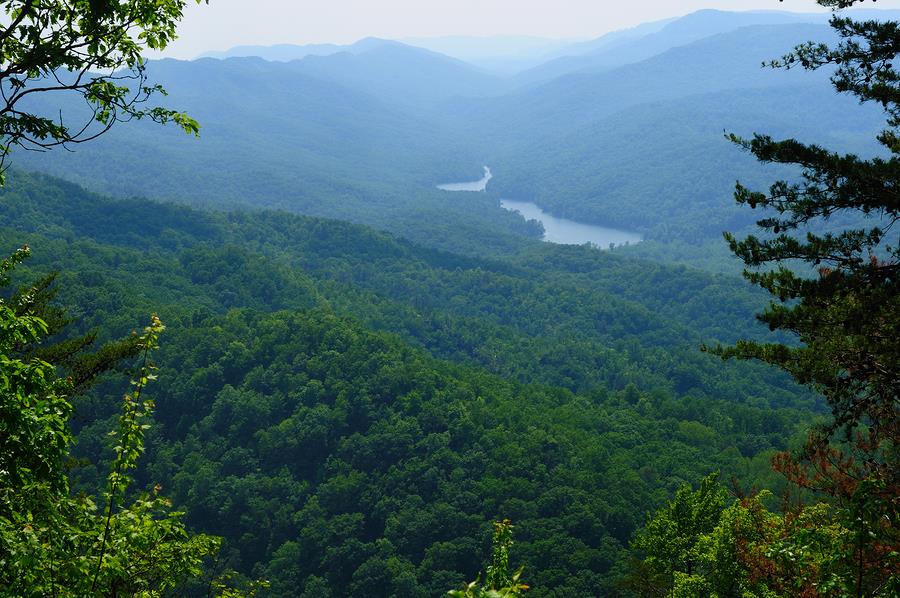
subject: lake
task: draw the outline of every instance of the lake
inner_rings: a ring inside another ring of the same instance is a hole
[[[637,233],[583,223],[563,218],[556,217],[546,212],[534,203],[509,200],[501,200],[501,206],[505,209],[519,213],[527,220],[535,219],[541,222],[545,230],[543,240],[550,243],[580,245],[589,243],[603,249],[609,248],[610,244],[617,246],[621,245],[638,243],[642,241],[642,236]]]
[[[589,243],[601,249],[607,249],[611,244],[616,246],[642,242],[642,236],[637,233],[599,226],[556,217],[546,212],[534,203],[509,200],[501,200],[501,207],[510,211],[518,212],[527,220],[536,220],[541,222],[545,230],[543,241],[560,244],[581,245]],[[436,187],[444,191],[457,192],[478,192],[485,191],[488,183],[493,177],[490,168],[485,165],[483,178],[477,181],[441,184]]]
[[[437,188],[441,190],[455,192],[478,192],[485,191],[488,183],[492,179],[492,174],[490,168],[484,165],[484,174],[483,178],[477,181],[457,183],[452,183],[437,185]]]

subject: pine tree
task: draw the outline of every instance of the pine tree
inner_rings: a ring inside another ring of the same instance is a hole
[[[846,554],[834,554],[855,570],[851,596],[884,595],[885,587],[897,588],[900,563],[900,469],[898,465],[900,386],[900,249],[895,227],[900,217],[900,75],[893,65],[900,50],[900,23],[892,21],[857,21],[836,11],[829,22],[841,40],[834,48],[810,41],[769,65],[777,68],[834,69],[831,80],[837,92],[854,94],[861,102],[878,102],[886,113],[886,129],[877,136],[884,154],[867,159],[791,139],[778,141],[764,135],[731,139],[763,162],[799,166],[803,173],[799,181],[776,181],[765,194],[738,185],[735,196],[738,203],[767,212],[757,223],[764,233],[741,239],[725,234],[732,250],[749,267],[744,276],[771,293],[776,299],[759,318],[772,329],[794,334],[799,345],[740,342],[734,347],[716,350],[721,356],[761,360],[785,369],[799,382],[822,392],[832,411],[830,422],[812,431],[801,455],[780,455],[773,464],[801,488],[830,496],[850,533]],[[819,4],[838,10],[857,4],[860,0],[819,0]],[[823,232],[836,216],[857,224],[835,232]]]

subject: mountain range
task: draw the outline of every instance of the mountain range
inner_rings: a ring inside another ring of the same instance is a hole
[[[826,72],[778,71],[760,66],[806,40],[834,40],[822,14],[701,11],[672,21],[658,22],[552,51],[543,65],[508,77],[462,60],[402,42],[369,38],[350,46],[244,49],[268,57],[301,58],[282,62],[257,57],[150,62],[149,73],[169,90],[166,102],[190,113],[204,126],[198,141],[142,122],[70,153],[17,154],[18,165],[70,178],[93,189],[121,195],[140,195],[213,207],[256,206],[352,220],[446,249],[461,230],[482,241],[478,251],[506,251],[514,239],[534,238],[537,228],[499,207],[503,197],[533,201],[553,214],[591,223],[629,228],[659,242],[716,240],[724,228],[750,224],[729,199],[735,179],[761,184],[773,174],[723,142],[723,132],[769,132],[842,144],[863,152],[878,151],[871,140],[881,121],[878,109],[858,109],[830,90]],[[491,165],[495,176],[485,194],[448,194],[434,189],[440,183],[479,178],[483,165]],[[548,48],[533,40],[500,40],[496,48],[526,45]],[[486,53],[485,44],[474,44],[472,51]],[[868,12],[885,19],[894,12]],[[577,56],[552,57],[569,50]],[[466,45],[462,38],[445,44]]]
[[[189,61],[150,60],[145,74],[168,91],[153,100],[189,113],[201,126],[199,138],[138,118],[70,151],[14,152],[0,196],[0,237],[13,257],[0,263],[0,301],[9,349],[0,366],[15,399],[0,420],[26,432],[11,454],[35,438],[60,438],[64,457],[32,461],[59,468],[60,502],[44,507],[45,484],[25,488],[38,519],[6,499],[2,542],[12,538],[25,568],[0,569],[0,580],[30,570],[56,590],[56,559],[32,557],[45,536],[78,562],[64,574],[83,578],[101,534],[55,530],[76,503],[115,535],[96,561],[118,574],[127,554],[172,557],[166,538],[183,535],[157,507],[169,503],[192,533],[214,534],[222,548],[199,581],[168,587],[172,594],[203,597],[225,582],[262,598],[393,598],[487,594],[476,589],[494,534],[496,563],[515,565],[530,597],[773,594],[774,589],[862,588],[861,563],[881,563],[881,539],[870,533],[878,558],[864,559],[855,530],[883,530],[878,484],[839,484],[863,510],[809,504],[810,489],[778,468],[806,477],[783,457],[810,445],[810,432],[837,415],[833,381],[859,364],[836,356],[846,331],[865,354],[873,340],[858,338],[859,317],[869,318],[874,338],[898,328],[890,268],[875,248],[842,276],[824,266],[855,259],[858,236],[843,237],[846,255],[815,252],[787,265],[811,278],[799,284],[777,271],[774,295],[744,279],[721,233],[756,234],[765,211],[734,204],[735,181],[763,191],[775,179],[797,180],[798,170],[759,162],[730,138],[759,132],[869,157],[886,153],[874,139],[886,120],[881,108],[834,92],[829,70],[773,69],[764,63],[807,41],[834,42],[825,14],[702,11],[585,40],[526,38],[365,39],[350,45],[243,47]],[[81,97],[34,93],[21,108],[73,124],[95,117]],[[548,243],[552,227],[613,227],[632,244]],[[840,231],[870,214],[867,205],[826,216],[816,232]],[[91,498],[126,494],[120,475],[147,506],[92,508]],[[126,518],[162,534],[120,553]],[[143,367],[108,360],[141,347]],[[721,355],[754,356],[753,342],[767,343],[760,356],[789,367]],[[118,344],[153,313],[147,336]],[[845,160],[869,189],[873,169]],[[60,416],[47,418],[44,398],[57,396]],[[866,365],[850,390],[871,390]],[[718,476],[730,482],[736,501],[722,488],[706,493]],[[780,554],[811,539],[814,544],[782,562]],[[71,429],[71,437],[40,434],[41,426]],[[849,175],[828,167],[825,186]],[[514,521],[516,543],[498,545]],[[748,242],[747,260],[769,252]],[[779,257],[805,256],[788,242]],[[783,300],[767,316],[758,316],[772,298]],[[803,511],[766,511],[796,502]],[[95,341],[99,354],[74,355]],[[132,370],[138,380],[122,401]],[[855,267],[866,280],[854,291]],[[76,385],[85,395],[62,400]],[[858,12],[879,19],[900,13]]]

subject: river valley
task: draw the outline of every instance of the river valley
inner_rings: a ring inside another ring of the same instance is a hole
[[[542,240],[549,243],[580,245],[588,243],[602,249],[622,245],[638,243],[642,241],[642,237],[639,233],[600,226],[557,217],[545,211],[538,204],[507,199],[501,199],[501,207],[507,210],[517,212],[527,220],[537,220],[543,225],[545,232]],[[483,178],[477,181],[450,183],[438,185],[438,189],[451,192],[484,192],[493,175],[489,167],[485,165]]]

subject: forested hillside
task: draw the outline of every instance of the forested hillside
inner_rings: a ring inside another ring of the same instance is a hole
[[[22,278],[59,268],[60,303],[79,316],[80,325],[115,336],[127,332],[151,309],[170,327],[161,351],[157,422],[140,479],[162,483],[196,528],[225,536],[232,565],[249,576],[270,578],[273,594],[344,595],[436,595],[478,572],[493,518],[512,517],[521,525],[514,557],[527,564],[538,595],[607,593],[627,560],[626,542],[643,518],[679,484],[715,469],[771,485],[768,452],[783,449],[816,409],[814,399],[779,375],[747,364],[725,366],[698,352],[700,340],[732,340],[743,334],[757,335],[751,315],[761,299],[734,279],[627,260],[592,250],[533,244],[506,260],[480,260],[427,250],[359,226],[276,213],[200,213],[172,205],[106,199],[53,179],[16,174],[2,194],[2,237],[9,246],[28,241],[35,253]],[[80,407],[78,454],[98,465],[106,456],[102,433],[113,410],[108,384]],[[77,472],[85,488],[97,482],[95,467]]]
[[[823,121],[831,124],[819,137],[826,146],[848,146],[864,155],[878,151],[873,142],[860,136],[861,131],[877,132],[878,110],[859,110],[851,99],[838,96],[821,101],[821,85],[800,85],[766,89],[724,91],[629,107],[575,132],[541,141],[558,150],[540,155],[526,151],[514,153],[497,162],[495,169],[499,173],[491,195],[527,198],[563,216],[647,232],[650,239],[659,241],[713,239],[717,242],[722,230],[740,230],[754,222],[753,215],[720,198],[727,197],[734,185],[736,173],[742,173],[741,180],[761,183],[773,176],[797,174],[783,167],[762,167],[729,143],[723,132],[748,133],[764,126],[778,136],[808,136],[819,129]],[[798,116],[787,112],[789,106],[811,106]]]
[[[187,11],[213,3],[166,0],[0,2],[7,25],[0,29],[0,504],[0,597],[105,596],[572,598],[890,598],[900,593],[899,426],[900,251],[896,242],[900,169],[900,22],[896,11],[860,11],[864,23],[818,14],[705,10],[579,41],[520,36],[363,39],[355,43],[237,47],[196,60],[143,59],[170,46]],[[551,229],[622,233],[623,245],[552,233]],[[818,0],[824,8],[849,8],[861,0]],[[240,12],[249,25],[266,10]]]
[[[703,253],[725,254],[718,240],[721,231],[750,225],[750,217],[728,201],[735,179],[760,182],[784,173],[763,168],[724,141],[723,131],[747,134],[766,125],[779,135],[800,137],[823,129],[822,143],[846,146],[865,155],[877,151],[871,140],[880,122],[877,109],[848,110],[852,99],[821,93],[827,73],[782,72],[759,66],[808,38],[827,41],[832,34],[821,18],[800,15],[700,12],[653,29],[611,38],[637,51],[598,43],[594,53],[616,57],[616,64],[580,69],[534,84],[490,74],[455,59],[395,42],[371,39],[327,56],[310,56],[290,62],[268,62],[254,58],[152,62],[148,70],[203,127],[199,140],[144,123],[116,131],[72,153],[22,154],[17,164],[65,177],[95,190],[121,195],[137,195],[217,208],[262,207],[364,223],[446,251],[482,254],[510,253],[517,237],[540,234],[498,205],[501,197],[534,202],[555,215],[642,232],[658,243],[707,242]],[[486,163],[495,173],[487,195],[447,194],[433,188],[439,183],[476,179]],[[581,57],[593,56],[589,45],[571,50]],[[134,169],[141,155],[155,156]],[[663,250],[649,255],[665,258],[669,252]],[[794,117],[798,104],[807,107]]]

